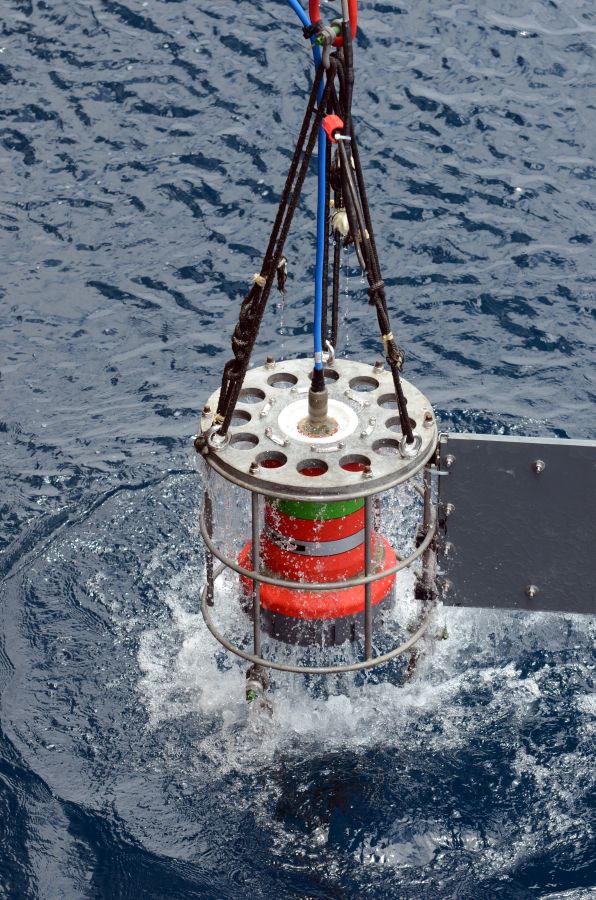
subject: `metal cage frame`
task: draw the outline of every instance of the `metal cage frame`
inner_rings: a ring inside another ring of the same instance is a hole
[[[437,514],[432,501],[432,475],[439,475],[433,462],[424,467],[423,488],[415,487],[423,499],[422,538],[413,552],[389,568],[377,573],[373,572],[373,500],[380,492],[369,493],[365,495],[364,575],[341,581],[316,583],[290,581],[267,575],[260,571],[260,514],[261,494],[251,490],[252,570],[247,569],[220,551],[212,539],[210,523],[211,515],[210,502],[206,493],[205,504],[199,519],[200,532],[207,548],[207,581],[201,592],[201,610],[206,626],[218,642],[226,649],[249,662],[265,668],[297,674],[325,675],[362,671],[384,664],[410,650],[427,631],[434,606],[424,608],[422,621],[409,639],[386,653],[374,657],[372,650],[373,617],[372,584],[376,581],[411,567],[418,559],[422,558],[422,581],[428,588],[433,578],[434,543],[437,531]],[[351,587],[365,586],[364,619],[364,659],[354,664],[329,666],[296,666],[265,658],[261,654],[261,614],[260,587],[262,583],[301,591],[329,591]],[[214,582],[227,568],[253,581],[253,654],[239,647],[223,636],[214,623],[209,610],[214,604]],[[213,558],[219,559],[221,565],[214,571]]]

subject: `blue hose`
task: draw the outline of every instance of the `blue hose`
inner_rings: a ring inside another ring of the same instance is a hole
[[[326,135],[321,125],[319,130],[318,141],[318,158],[317,162],[318,178],[317,203],[317,228],[316,251],[315,280],[315,299],[313,332],[314,344],[314,369],[323,369],[322,351],[323,271],[326,233],[325,224],[326,166]],[[307,28],[310,24],[310,20],[308,15],[297,0],[287,0],[299,18],[302,24]],[[320,47],[313,44],[313,57],[316,70],[320,65],[322,56]],[[320,103],[324,89],[322,81],[318,93],[318,100]]]
[[[288,0],[288,2],[299,18],[303,26],[307,27],[311,24],[310,19],[308,15],[302,7],[298,0]]]
[[[323,273],[326,234],[325,224],[326,178],[326,135],[321,126],[318,137],[318,180],[317,203],[317,231],[316,254],[315,283],[314,336],[314,369],[323,369],[322,352]]]

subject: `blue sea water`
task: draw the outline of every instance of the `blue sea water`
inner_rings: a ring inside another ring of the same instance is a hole
[[[299,26],[282,0],[125,0],[4,0],[0,14],[0,233],[1,347],[0,896],[11,898],[514,898],[584,899],[596,893],[594,618],[444,610],[450,639],[428,645],[414,678],[407,684],[380,673],[361,683],[338,679],[322,692],[292,678],[277,679],[271,718],[249,714],[242,698],[244,668],[217,649],[198,612],[203,556],[196,526],[201,484],[191,456],[198,411],[219,380],[241,298],[259,264],[309,89],[312,65]],[[406,376],[432,399],[444,430],[594,438],[595,10],[591,0],[366,2],[361,5],[354,108],[396,336],[407,352]],[[285,304],[273,297],[254,358],[309,352],[314,254],[314,181],[311,177],[287,250],[290,272]],[[353,256],[344,265],[339,354],[374,359],[379,353],[376,330]]]

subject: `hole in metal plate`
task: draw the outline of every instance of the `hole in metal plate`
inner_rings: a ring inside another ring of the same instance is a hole
[[[282,453],[278,451],[267,451],[257,455],[256,461],[262,468],[269,469],[273,469],[283,467],[287,462],[287,457]]]
[[[379,397],[377,402],[381,407],[389,409],[397,409],[397,402],[395,394],[391,393],[387,393],[389,394],[384,394]]]
[[[243,388],[240,392],[239,401],[245,403],[258,403],[265,399],[265,393],[259,388],[249,387],[251,388]]]
[[[352,390],[362,392],[372,391],[379,388],[379,381],[371,376],[358,376],[350,379],[349,385]]]
[[[398,440],[390,438],[382,438],[373,442],[372,449],[381,456],[389,456],[400,455],[400,443]]]
[[[309,477],[315,477],[323,475],[328,471],[328,466],[326,462],[316,459],[306,459],[299,462],[296,467],[298,472],[303,475]]]
[[[298,378],[293,374],[285,372],[281,372],[270,375],[267,380],[268,385],[278,389],[288,389],[294,386],[298,382]]]
[[[234,433],[230,438],[230,447],[232,447],[236,450],[248,450],[254,448],[259,442],[258,436],[245,432]]]
[[[367,467],[371,465],[371,461],[367,456],[356,454],[351,454],[340,459],[339,464],[342,469],[349,472],[362,472]]]
[[[387,419],[385,424],[387,429],[397,432],[401,434],[402,432],[401,425],[401,421],[398,415]],[[416,429],[416,421],[410,417],[409,420],[412,429]]]
[[[340,377],[340,373],[333,369],[327,367],[323,369],[325,381],[331,383],[338,381]],[[311,370],[310,374],[310,378],[312,378],[313,373]]]
[[[252,417],[250,413],[247,411],[239,409],[235,409],[232,415],[231,422],[231,427],[240,427],[251,421]]]

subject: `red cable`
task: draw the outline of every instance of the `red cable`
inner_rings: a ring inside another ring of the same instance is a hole
[[[348,6],[351,32],[353,40],[356,34],[358,17],[357,0],[348,0]],[[311,22],[316,24],[320,19],[320,0],[309,0],[309,14]],[[334,43],[335,46],[341,46],[343,42],[342,38],[338,37]]]

